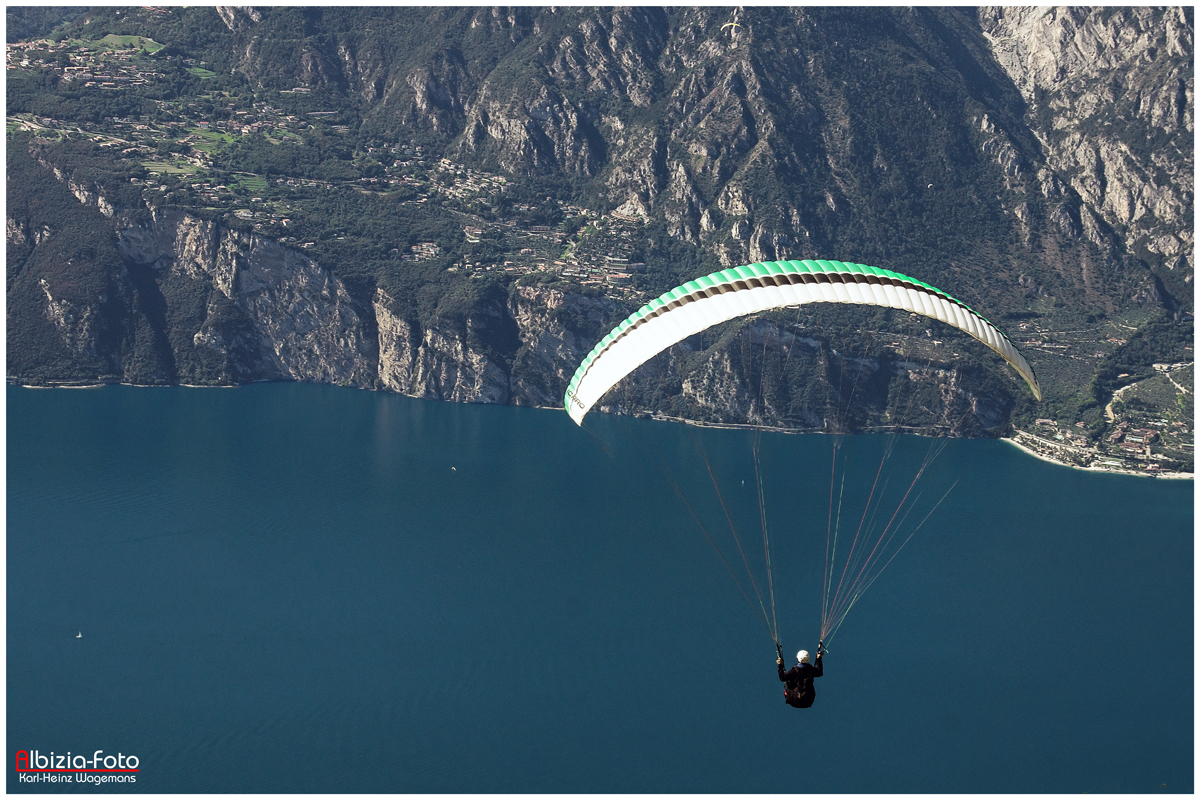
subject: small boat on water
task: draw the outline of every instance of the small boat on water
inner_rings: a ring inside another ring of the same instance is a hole
[[[82,633],[80,632],[78,632],[76,637],[77,639],[81,639],[82,637]]]

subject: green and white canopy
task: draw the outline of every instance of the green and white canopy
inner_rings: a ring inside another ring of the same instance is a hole
[[[739,317],[769,310],[818,302],[875,305],[909,311],[939,320],[966,332],[1000,354],[1026,381],[1038,401],[1042,396],[1035,374],[1025,358],[1002,332],[959,300],[921,281],[889,270],[858,264],[827,260],[806,260],[756,263],[727,269],[690,281],[656,298],[622,322],[600,341],[579,366],[565,393],[564,405],[573,420],[580,424],[591,407],[614,385],[654,355],[679,342],[714,325]]]

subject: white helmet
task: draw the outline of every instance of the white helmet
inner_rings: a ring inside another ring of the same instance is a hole
[[[809,663],[809,655],[808,651],[801,649],[797,654],[796,658],[799,663]]]

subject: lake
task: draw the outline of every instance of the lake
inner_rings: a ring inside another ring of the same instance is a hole
[[[692,437],[705,448],[718,478],[754,570],[764,561],[749,433],[590,415],[591,434],[557,411],[444,403],[328,386],[263,384],[236,388],[7,389],[7,734],[10,750],[136,756],[136,784],[101,784],[99,790],[162,792],[1193,792],[1193,483],[1077,471],[1037,460],[1000,441],[949,441],[923,481],[929,499],[954,489],[852,610],[832,644],[811,710],[784,705],[771,637],[684,505],[642,451],[668,465],[733,567],[742,567],[737,551],[717,537],[725,522]],[[833,436],[765,434],[762,457],[780,633],[789,665],[799,647],[815,650],[821,610]],[[840,441],[852,476],[847,509],[871,482],[886,436],[855,436]],[[927,452],[931,440],[900,436],[895,442],[896,481]],[[9,762],[8,791],[97,791],[96,784],[23,784]]]

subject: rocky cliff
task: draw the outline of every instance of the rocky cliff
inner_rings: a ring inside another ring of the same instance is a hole
[[[213,380],[230,381],[287,379],[359,386],[372,386],[377,370],[377,346],[369,324],[355,308],[342,282],[301,253],[254,234],[232,231],[177,211],[154,212],[149,222],[118,227],[118,248],[130,266],[149,271],[163,296],[166,316],[177,323],[166,331],[174,340],[170,359],[177,365],[196,365],[195,370],[177,370],[176,380]]]
[[[378,286],[368,303],[354,301],[342,280],[301,252],[284,244],[173,209],[115,209],[97,187],[82,187],[59,174],[59,197],[86,220],[56,224],[33,209],[16,209],[8,221],[8,243],[21,265],[10,280],[9,309],[32,309],[44,327],[31,335],[21,324],[10,328],[10,353],[33,353],[46,340],[74,354],[76,370],[49,376],[38,373],[37,363],[10,357],[10,377],[27,383],[121,379],[128,382],[226,385],[261,380],[298,380],[387,390],[427,399],[556,407],[578,363],[600,337],[631,310],[615,301],[544,286],[513,284],[506,293],[477,298],[464,313],[441,313],[419,320],[408,305]],[[728,325],[687,341],[626,381],[600,408],[621,413],[658,412],[698,420],[820,430],[902,426],[937,429],[960,435],[992,435],[1001,430],[1013,408],[1012,388],[966,360],[950,365],[931,357],[923,363],[877,347],[862,347],[848,333],[804,335],[799,319],[769,318]],[[111,248],[93,264],[105,290],[79,293],[72,270],[61,271],[61,254],[52,250],[65,239],[81,235],[110,238]],[[916,336],[925,323],[910,323]]]
[[[608,300],[590,299],[558,290],[516,285],[505,303],[480,304],[460,323],[438,319],[424,330],[392,311],[396,301],[380,288],[373,303],[379,330],[379,379],[384,388],[412,396],[467,402],[510,403],[515,405],[559,407],[566,385],[577,366],[600,335],[619,320],[620,305]],[[519,335],[515,350],[497,358],[478,345],[480,329],[514,326]]]
[[[34,319],[51,325],[28,336],[22,325],[10,329],[10,353],[34,352],[46,340],[77,355],[77,370],[45,377],[25,359],[10,359],[9,376],[20,381],[119,379],[136,383],[232,384],[261,380],[295,380],[391,390],[412,396],[454,401],[556,406],[578,362],[624,309],[615,302],[530,286],[515,286],[505,300],[477,303],[465,317],[439,316],[422,324],[397,309],[396,299],[379,287],[368,305],[354,302],[342,281],[299,251],[255,234],[236,231],[172,208],[145,211],[116,210],[95,187],[82,187],[59,173],[60,199],[71,196],[90,228],[68,220],[67,236],[108,237],[112,247],[95,267],[105,291],[76,293],[73,274],[53,269],[61,254],[46,251],[60,240],[61,221],[41,218],[35,209],[15,210],[7,223],[10,263],[21,262],[10,282],[10,309],[32,306]]]
[[[100,36],[113,26],[144,33],[280,102],[279,89],[337,109],[356,148],[415,142],[462,164],[504,174],[510,186],[640,218],[647,224],[641,255],[661,282],[681,277],[681,264],[738,263],[779,258],[838,257],[915,273],[997,320],[1111,320],[1132,330],[1164,311],[1181,322],[1193,307],[1193,12],[1185,8],[518,8],[221,8],[155,14],[91,12],[75,33]],[[265,379],[307,380],[371,387],[446,400],[557,406],[574,366],[611,324],[631,310],[607,300],[534,283],[477,293],[464,281],[459,303],[424,302],[398,257],[370,274],[180,210],[136,207],[93,182],[49,164],[18,166],[29,179],[54,185],[38,203],[9,202],[9,374],[21,380],[77,380],[113,375],[134,382],[234,383]],[[628,382],[611,406],[719,420],[824,427],[850,403],[843,382],[872,387],[857,399],[853,425],[889,424],[903,408],[922,408],[922,420],[968,434],[998,429],[1021,399],[997,370],[914,359],[768,319],[688,342]],[[1044,349],[1056,402],[1094,405],[1096,375],[1129,373],[1094,348],[1081,355]],[[787,361],[774,387],[747,353],[758,347]]]
[[[1117,247],[1143,255],[1177,292],[1190,295],[1194,270],[1194,75],[1191,59],[1194,52],[1194,23],[1190,9],[1178,7],[1109,9],[1063,8],[986,8],[979,11],[980,24],[996,58],[1028,103],[1027,120],[1042,146],[1049,175],[1041,184],[1044,195],[1062,195],[1061,182],[1079,195],[1082,226],[1078,232],[1106,250]],[[1069,230],[1075,223],[1063,220]]]

